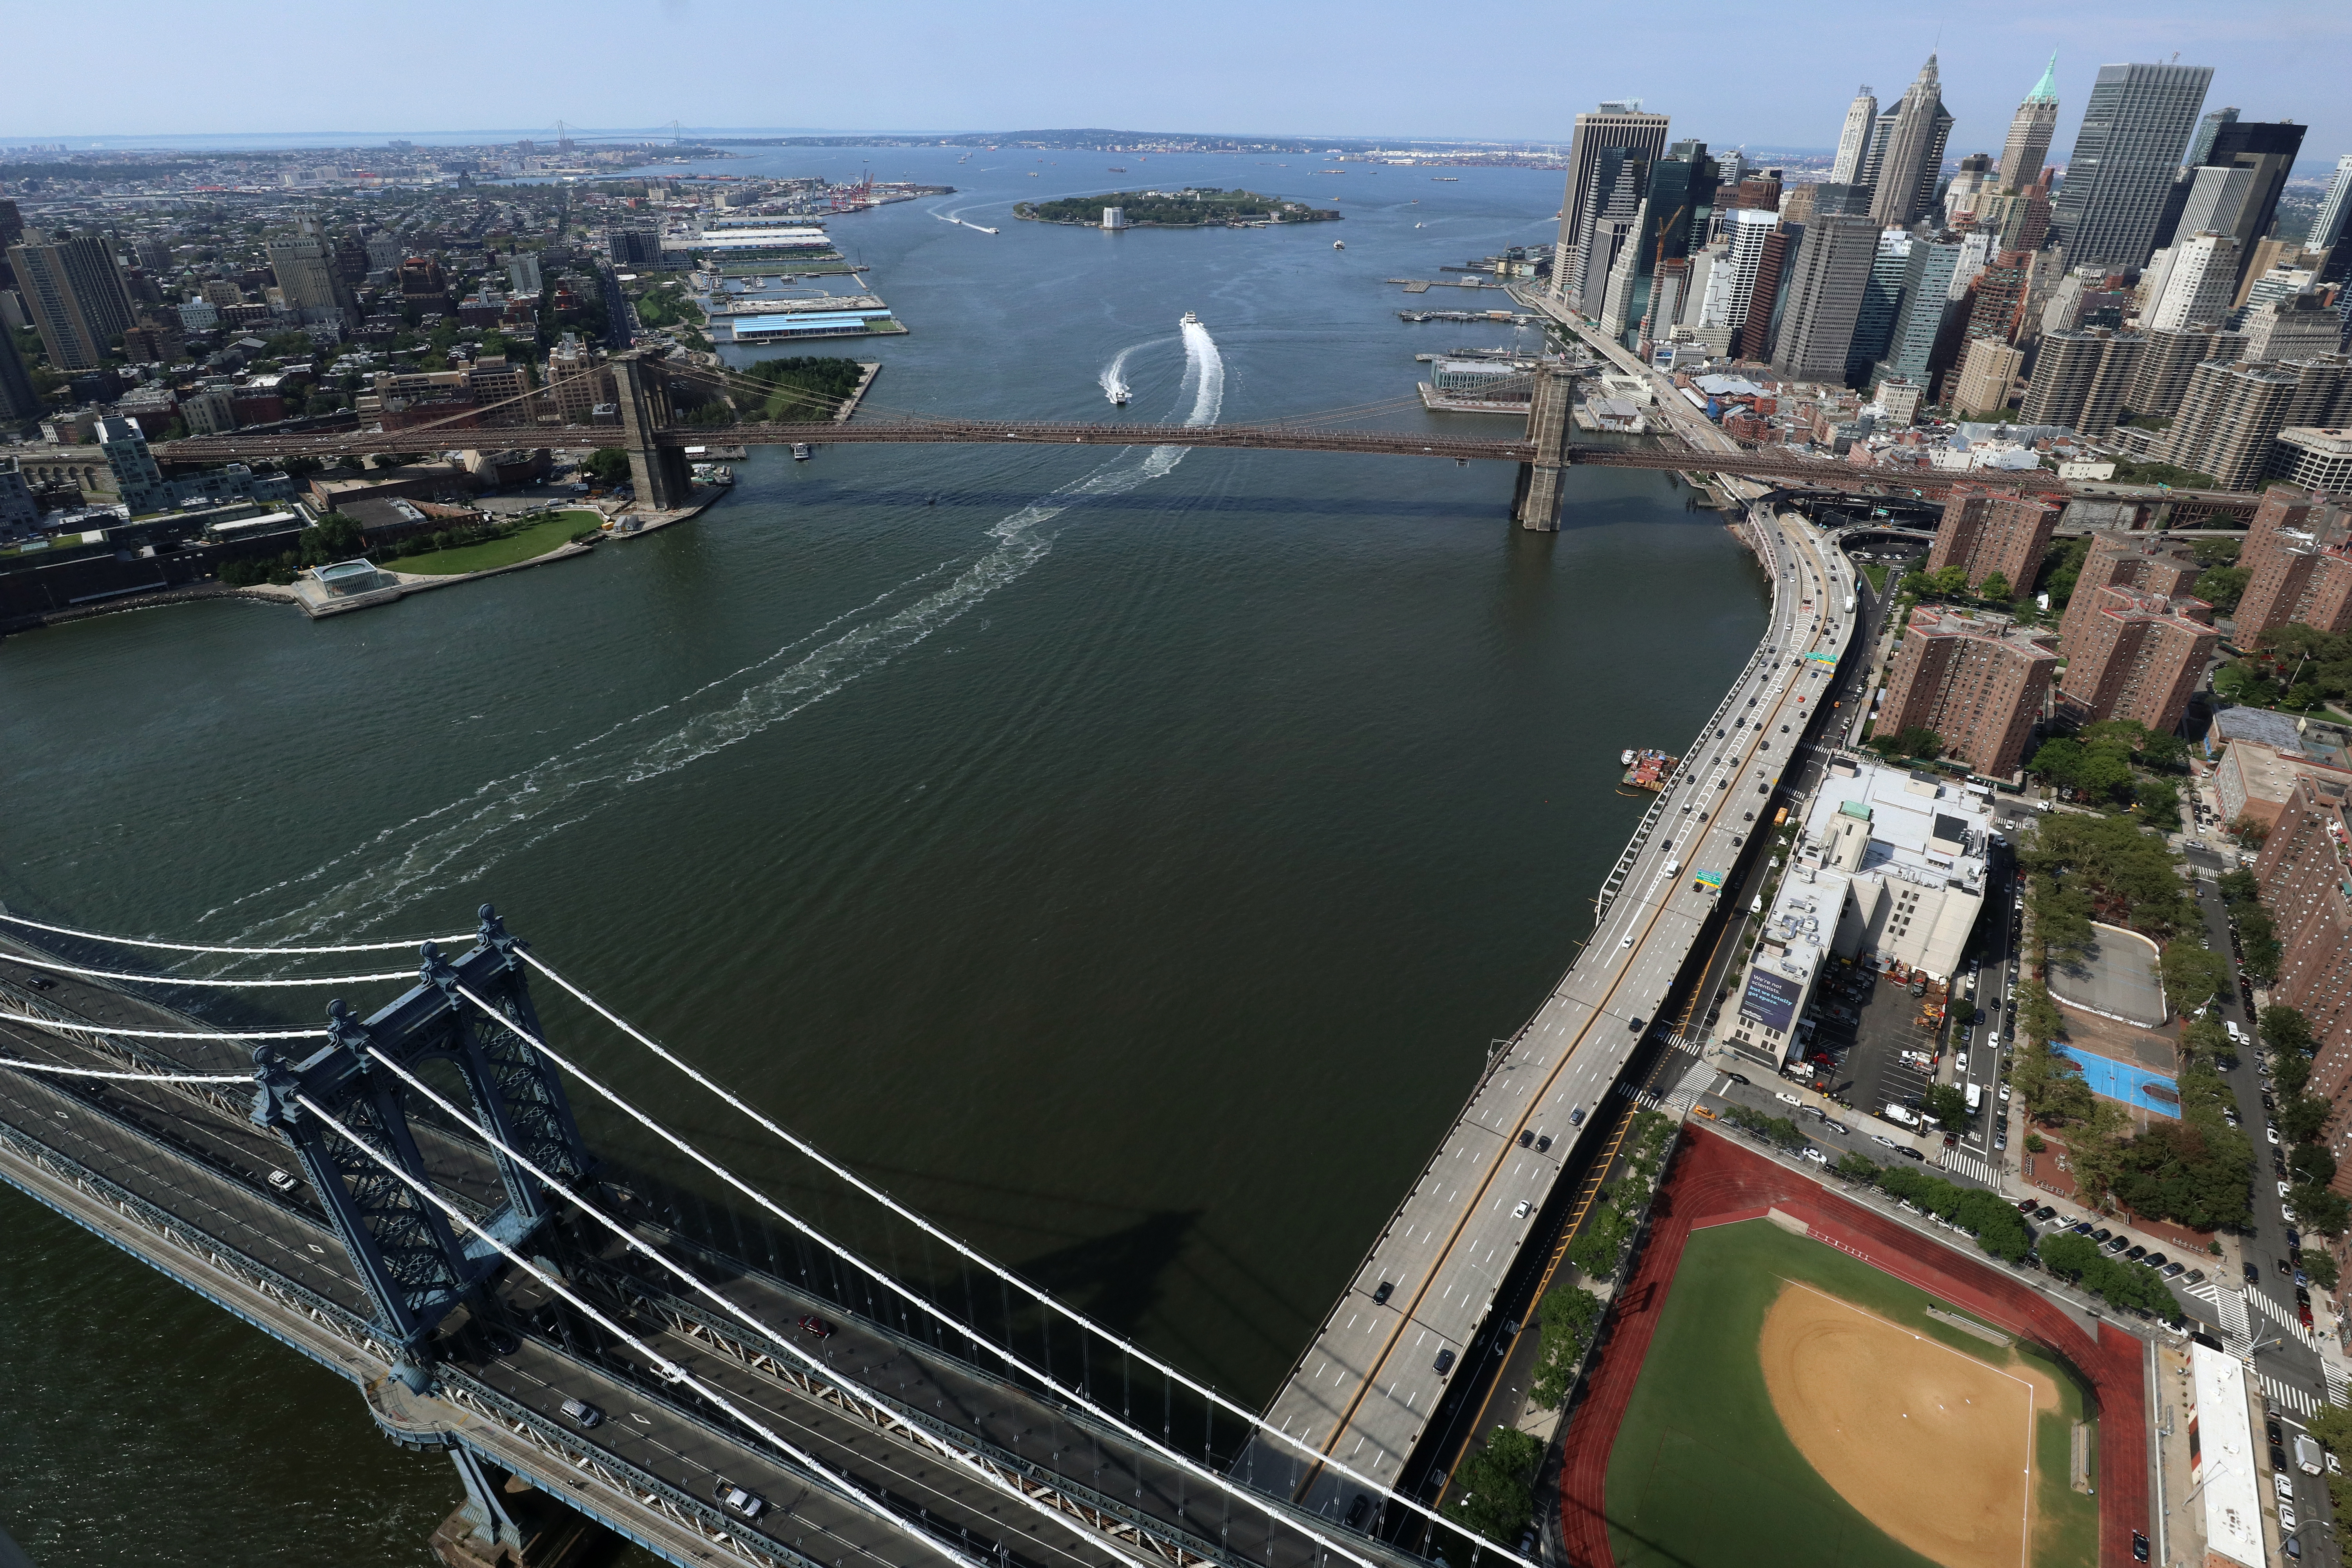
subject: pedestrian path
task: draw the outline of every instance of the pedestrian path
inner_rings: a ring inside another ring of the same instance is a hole
[[[1946,1150],[1939,1163],[1945,1167],[1990,1187],[1997,1186],[1997,1175],[1992,1166],[1983,1160],[1956,1149]]]
[[[2252,1338],[2242,1294],[2210,1279],[2185,1287],[2186,1292],[2213,1307],[2217,1315],[2217,1324],[2229,1352],[2242,1357],[2250,1352]]]
[[[2303,1328],[2297,1316],[2292,1310],[2282,1306],[2257,1288],[2248,1291],[2257,1308],[2286,1334],[2315,1352],[2321,1348],[2317,1335]]]

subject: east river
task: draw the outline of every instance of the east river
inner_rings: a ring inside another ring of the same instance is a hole
[[[454,933],[488,899],[561,969],[907,1199],[1251,1403],[1266,1397],[1454,1111],[1493,1038],[1515,1029],[1565,964],[1640,803],[1614,788],[1622,747],[1685,743],[1748,653],[1767,610],[1760,574],[1669,475],[1579,471],[1556,537],[1510,526],[1508,466],[1286,452],[837,447],[803,464],[756,448],[732,494],[697,521],[572,560],[313,626],[288,608],[235,600],[112,616],[0,643],[0,900],[98,928],[205,940]],[[778,350],[881,359],[877,408],[1059,419],[1112,417],[1097,378],[1120,353],[1138,417],[1255,420],[1409,396],[1419,353],[1507,342],[1507,328],[1399,323],[1397,278],[1549,237],[1560,176],[1531,170],[1420,172],[1308,161],[884,149],[758,150],[715,171],[915,179],[961,189],[834,223],[911,336]],[[348,1386],[19,1195],[0,1188],[0,1519],[42,1566],[415,1564],[457,1490],[447,1460],[395,1451]],[[1344,222],[1255,231],[1103,233],[1013,221],[1014,199],[1192,183],[1340,203]],[[739,1169],[776,1180],[772,1150],[620,1037],[551,1007],[575,1050]],[[1414,409],[1382,423],[1506,435],[1509,422]],[[592,1110],[589,1136],[625,1157],[637,1142]],[[1412,304],[1485,306],[1503,296],[1436,289]],[[1176,319],[1202,319],[1214,353],[1188,353]]]

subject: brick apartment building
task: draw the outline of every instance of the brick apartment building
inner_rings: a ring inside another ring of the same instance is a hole
[[[2062,704],[2083,722],[2122,719],[2137,721],[2157,734],[2177,730],[2219,642],[2210,606],[2197,599],[2147,593],[2128,585],[2095,589],[2075,635],[2064,647],[2069,662],[2059,687]],[[2078,589],[2069,615],[2086,598]]]
[[[1972,590],[1996,571],[2021,594],[2032,584],[2059,519],[2059,508],[2042,499],[1967,483],[1954,483],[1926,568],[1931,573],[1950,565],[1961,565]]]
[[[2110,587],[2128,587],[2169,597],[2188,597],[2202,569],[2188,547],[2126,531],[2103,530],[2094,532],[2061,628],[2061,656],[2072,660],[2076,655],[2083,631],[2094,613],[2098,591]]]
[[[1930,729],[1945,741],[1947,749],[1981,774],[2004,777],[2020,768],[2034,728],[2042,716],[2057,660],[2052,648],[2016,627],[2008,617],[1923,606],[1914,612],[1890,676],[1876,724],[1877,733],[1891,734],[1914,726]]]
[[[2307,777],[2301,779],[2254,866],[2284,954],[2272,999],[2303,1011],[2319,1045],[2306,1092],[2329,1100],[2336,1107],[2322,1136],[2340,1163],[2332,1187],[2352,1197],[2352,867],[2346,824],[2347,783]]]
[[[2239,561],[2250,576],[2234,619],[2238,642],[2245,647],[2264,633],[2295,621],[2331,634],[2352,630],[2352,510],[2327,494],[2288,485],[2271,485],[2251,524]]]

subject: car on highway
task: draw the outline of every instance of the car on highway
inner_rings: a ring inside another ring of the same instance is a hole
[[[723,1510],[748,1521],[757,1521],[768,1507],[765,1500],[758,1494],[737,1485],[723,1477],[718,1477],[714,1484],[714,1497]]]
[[[1455,1363],[1456,1357],[1455,1352],[1450,1348],[1444,1348],[1438,1352],[1433,1363],[1434,1370],[1441,1374],[1448,1373]]]
[[[1392,1281],[1382,1280],[1371,1295],[1375,1304],[1384,1304],[1389,1300],[1395,1288]]]
[[[1517,1205],[1512,1212],[1512,1218],[1517,1219],[1526,1218],[1531,1211],[1532,1205],[1530,1201],[1523,1200]]]
[[[831,1337],[835,1331],[835,1327],[826,1321],[813,1314],[803,1314],[798,1320],[798,1325],[804,1331],[821,1340]]]
[[[284,1170],[273,1169],[268,1173],[267,1180],[268,1185],[280,1192],[291,1192],[297,1185],[297,1179]]]
[[[563,1415],[583,1429],[593,1428],[602,1423],[604,1416],[600,1409],[592,1404],[575,1397],[568,1397],[562,1401],[560,1408]]]
[[[29,988],[37,992],[45,992],[54,988],[55,981],[49,976],[36,973],[24,976],[24,984]]]

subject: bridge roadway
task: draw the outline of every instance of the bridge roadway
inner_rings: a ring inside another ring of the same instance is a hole
[[[1363,1487],[1331,1466],[1395,1487],[1452,1376],[1484,1375],[1471,1356],[1504,1276],[1525,1247],[1548,1244],[1546,1204],[1585,1133],[1606,1119],[1586,1115],[1608,1094],[1662,1009],[1718,895],[1695,890],[1695,870],[1730,871],[1747,836],[1759,830],[1784,769],[1792,765],[1831,666],[1804,663],[1806,653],[1843,656],[1852,625],[1844,608],[1849,570],[1801,520],[1780,521],[1759,510],[1748,526],[1772,560],[1774,607],[1766,636],[1633,840],[1632,869],[1568,973],[1483,1078],[1265,1412],[1270,1424],[1312,1446],[1317,1460],[1260,1437],[1236,1467],[1259,1487],[1288,1490],[1306,1509],[1343,1519]],[[1507,1329],[1492,1348],[1508,1352]],[[1525,1146],[1549,1137],[1549,1151]]]
[[[635,1363],[635,1355],[518,1270],[495,1285],[480,1322],[465,1308],[444,1327],[434,1393],[416,1397],[391,1377],[392,1352],[372,1329],[370,1298],[309,1190],[273,1191],[268,1173],[291,1166],[287,1149],[244,1117],[242,1097],[205,1089],[67,1079],[0,1069],[0,1178],[361,1386],[379,1424],[396,1438],[427,1447],[459,1443],[681,1565],[725,1560],[798,1568],[942,1562],[826,1488],[718,1412]],[[1308,1538],[1281,1525],[1282,1502],[1253,1511],[1083,1415],[838,1300],[852,1291],[804,1289],[688,1237],[625,1190],[611,1208],[640,1237],[743,1305],[768,1331],[753,1331],[582,1224],[538,1238],[599,1308],[953,1549],[1013,1568],[1134,1564],[1143,1568],[1340,1568]],[[112,987],[62,976],[36,992],[15,948],[0,942],[0,1010],[128,1027],[188,1027],[185,1018]],[[427,1121],[421,1135],[437,1184],[478,1218],[504,1196],[486,1148]],[[121,1054],[0,1021],[0,1054],[116,1069]],[[946,1437],[1055,1511],[1045,1518],[917,1439],[918,1427]],[[723,1516],[710,1503],[720,1474],[765,1496],[772,1510],[762,1531]],[[818,1351],[830,1371],[884,1396],[886,1405],[861,1406],[782,1351],[783,1335]],[[174,1041],[173,1058],[199,1069],[241,1066],[236,1046]],[[585,1433],[560,1415],[565,1397],[585,1398],[608,1418]],[[1408,1552],[1367,1541],[1357,1549],[1382,1568],[1422,1568]],[[795,1326],[803,1313],[824,1317],[838,1331],[819,1342]]]

